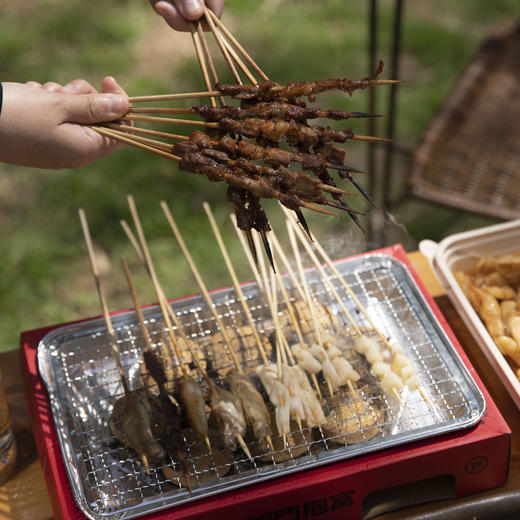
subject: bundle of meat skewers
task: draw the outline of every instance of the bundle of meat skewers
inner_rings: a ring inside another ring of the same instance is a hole
[[[276,199],[295,214],[309,234],[308,227],[302,210],[306,209],[328,215],[339,216],[328,208],[345,211],[361,229],[358,213],[346,200],[352,193],[338,187],[329,170],[337,171],[340,178],[348,181],[373,205],[380,209],[353,174],[361,171],[344,164],[345,150],[335,144],[352,140],[373,141],[388,141],[384,138],[356,135],[351,128],[338,130],[308,122],[319,117],[337,121],[378,116],[374,114],[321,109],[307,105],[306,98],[313,103],[319,93],[336,90],[352,95],[354,91],[374,86],[399,83],[399,81],[376,79],[384,68],[381,61],[373,76],[359,80],[341,79],[296,82],[280,85],[270,80],[217,17],[206,8],[205,19],[235,79],[236,84],[223,84],[219,82],[204,33],[198,23],[191,26],[193,39],[207,91],[194,93],[131,97],[132,107],[121,123],[93,126],[99,133],[133,146],[178,162],[182,170],[206,176],[211,182],[224,182],[228,185],[227,198],[235,210],[238,227],[245,232],[253,257],[258,259],[250,231],[255,230],[261,234],[267,254],[272,263],[271,250],[266,234],[271,228],[260,199]],[[198,105],[191,108],[139,107],[134,106],[144,102],[198,98],[209,96],[210,105]],[[186,136],[140,127],[136,123],[166,124],[195,126],[199,129]],[[177,119],[157,115],[176,114],[201,116],[203,120]],[[260,77],[260,82],[241,59],[240,54]],[[236,66],[244,73],[251,84],[243,83]],[[229,98],[239,105],[228,103]]]

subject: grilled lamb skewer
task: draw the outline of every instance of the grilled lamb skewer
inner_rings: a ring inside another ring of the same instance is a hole
[[[317,108],[312,108],[280,101],[274,102],[259,102],[253,105],[244,105],[243,107],[231,106],[226,106],[219,108],[203,105],[193,107],[193,110],[204,118],[207,122],[218,122],[224,118],[230,118],[236,120],[242,120],[251,117],[258,117],[262,119],[276,119],[295,120],[304,123],[307,119],[326,118],[334,120],[344,120],[352,118],[360,118],[381,117],[377,115],[358,112],[350,112],[339,110],[321,110]]]
[[[250,102],[268,101],[277,100],[288,100],[292,102],[301,97],[307,97],[310,101],[314,101],[316,95],[323,92],[333,90],[338,90],[346,92],[350,95],[356,90],[363,89],[377,85],[402,83],[397,80],[377,80],[376,77],[383,71],[383,62],[379,61],[378,68],[373,78],[364,78],[361,80],[339,79],[318,80],[314,81],[290,82],[286,85],[280,85],[274,82],[268,81],[259,82],[255,85],[223,84],[217,84],[216,87],[222,94]]]
[[[328,127],[324,127],[316,125],[308,126],[296,121],[272,120],[266,120],[251,117],[238,121],[228,118],[222,119],[219,123],[220,128],[225,131],[242,135],[250,138],[263,139],[273,143],[278,143],[285,139],[290,145],[308,147],[333,141],[334,142],[342,143],[353,138],[354,134],[352,129],[340,130],[335,130]]]

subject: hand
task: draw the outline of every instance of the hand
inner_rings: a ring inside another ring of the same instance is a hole
[[[187,21],[194,21],[200,19],[204,13],[204,4],[210,9],[220,18],[224,6],[225,0],[150,0],[150,2],[158,14],[161,15],[172,28],[179,31],[189,31],[189,27]]]
[[[127,95],[112,77],[105,77],[101,83],[101,94],[86,81],[79,79],[70,82],[64,86],[51,82],[41,85],[35,82],[29,82],[25,84],[7,82],[3,83],[3,104],[0,116],[0,161],[19,165],[50,169],[78,168],[95,160],[108,155],[119,149],[121,145],[113,140],[102,136],[92,129],[84,125],[116,120],[125,114],[130,106]]]

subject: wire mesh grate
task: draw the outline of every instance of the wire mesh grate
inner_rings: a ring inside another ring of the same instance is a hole
[[[48,388],[57,432],[76,501],[88,517],[95,518],[129,518],[257,482],[411,441],[470,426],[478,421],[485,407],[482,397],[405,267],[398,261],[385,255],[370,255],[357,259],[343,260],[336,265],[377,327],[390,341],[400,344],[412,362],[430,404],[418,393],[404,389],[396,396],[383,393],[366,360],[353,349],[354,329],[316,269],[306,270],[306,278],[315,301],[324,309],[322,316],[348,359],[361,376],[353,392],[344,386],[331,397],[324,381],[320,379],[321,404],[328,423],[319,428],[298,427],[293,423],[286,447],[275,433],[273,451],[263,442],[249,436],[245,438],[254,461],[241,450],[230,452],[221,447],[217,430],[210,427],[211,453],[187,423],[183,424],[184,450],[192,487],[191,494],[187,489],[178,463],[168,456],[162,464],[151,465],[148,475],[135,452],[116,441],[109,426],[112,409],[123,390],[104,325],[101,320],[91,320],[54,330],[41,341],[38,354],[40,370]],[[200,296],[194,296],[171,304],[187,336],[196,342],[201,363],[218,384],[226,385],[226,373],[234,367],[214,317]],[[212,292],[217,311],[225,325],[244,371],[251,374],[262,361],[253,334],[234,289]],[[142,360],[144,340],[134,312],[127,312],[113,317],[123,368],[132,388],[153,387]],[[179,372],[180,362],[170,351],[158,307],[148,307],[144,312],[153,346],[165,355],[170,388]],[[273,323],[262,295],[255,284],[245,284],[243,289],[257,329],[262,337],[272,337]],[[307,343],[315,342],[311,318],[301,302],[298,292],[285,276],[286,287]],[[326,275],[360,329],[370,335],[371,326],[330,269]],[[279,295],[278,317],[290,343],[297,340],[286,316],[283,298]],[[196,378],[202,381],[187,350],[182,357]],[[272,341],[265,344],[268,358],[275,359]],[[261,391],[260,382],[252,377],[257,389]]]

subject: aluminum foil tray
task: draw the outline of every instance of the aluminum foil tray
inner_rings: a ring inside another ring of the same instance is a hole
[[[218,446],[218,434],[210,437],[213,447],[211,455],[186,424],[185,451],[193,492],[181,486],[181,473],[174,460],[168,458],[163,465],[152,465],[148,474],[134,452],[119,443],[110,432],[109,421],[113,405],[123,392],[103,319],[93,319],[55,329],[42,339],[38,348],[39,369],[48,390],[58,438],[75,499],[87,517],[95,519],[131,518],[258,482],[409,442],[469,427],[477,423],[484,413],[485,401],[405,265],[395,258],[380,254],[371,255],[339,261],[336,265],[378,329],[393,343],[399,343],[412,362],[422,386],[422,394],[404,389],[396,396],[383,393],[366,360],[352,349],[354,330],[315,268],[305,272],[311,290],[328,314],[328,322],[349,360],[361,376],[353,392],[344,386],[331,398],[325,383],[321,380],[322,405],[330,424],[328,428],[303,429],[302,434],[295,424],[286,449],[274,435],[275,453],[253,438],[245,438],[255,463],[240,450],[230,453]],[[200,360],[216,379],[225,382],[225,375],[233,366],[227,354],[215,321],[201,295],[174,301],[172,305],[187,334],[198,344]],[[239,359],[245,371],[252,371],[261,361],[234,289],[223,289],[211,294],[223,322],[233,331]],[[123,368],[133,389],[148,384],[142,357],[143,339],[134,311],[113,315]],[[265,336],[273,332],[266,304],[255,283],[242,286],[259,332]],[[164,326],[157,305],[144,309],[145,318],[156,348],[165,349]],[[360,328],[370,334],[370,326],[331,271],[327,269],[328,276]],[[302,311],[301,323],[310,343],[314,341],[310,325]],[[289,279],[283,279],[297,309],[299,297]],[[171,372],[178,368],[178,360],[170,355],[167,365]],[[280,305],[280,321],[284,323],[285,308]],[[292,341],[289,324],[285,324],[287,336]]]

